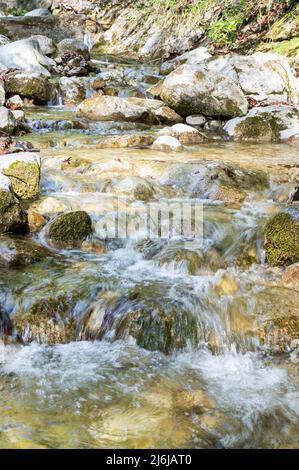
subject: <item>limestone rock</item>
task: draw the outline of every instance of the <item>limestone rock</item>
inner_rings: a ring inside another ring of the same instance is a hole
[[[39,192],[41,164],[39,154],[20,152],[19,153],[3,155],[0,159],[0,171],[10,179],[14,191],[17,196],[22,199],[30,199],[37,196]]]
[[[216,72],[212,73],[204,66],[198,65],[199,66],[182,65],[170,74],[162,81],[148,91],[156,97],[159,97],[170,107],[182,116],[188,116],[191,114],[201,114],[212,117],[216,117],[230,118],[246,114],[248,107],[247,101],[239,85],[233,80],[222,74]]]

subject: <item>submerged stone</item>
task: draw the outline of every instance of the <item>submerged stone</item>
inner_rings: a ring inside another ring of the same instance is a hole
[[[51,296],[36,300],[29,308],[20,307],[16,314],[12,318],[14,326],[23,342],[28,344],[34,341],[41,343],[55,344],[58,343],[65,343],[76,340],[76,322],[72,315],[72,311],[76,304],[76,300],[70,295],[62,294],[55,297]]]
[[[49,250],[39,245],[33,241],[27,238],[15,237],[10,237],[1,235],[0,238],[0,265],[9,267],[10,268],[16,268],[29,265],[40,261],[46,257],[53,255]]]

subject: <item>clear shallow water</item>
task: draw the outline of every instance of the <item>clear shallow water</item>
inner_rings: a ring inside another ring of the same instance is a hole
[[[136,198],[126,178],[133,177],[150,184],[156,201],[204,201],[204,245],[189,247],[189,257],[180,256],[185,240],[179,239],[146,244],[142,230],[136,232],[130,241],[109,242],[105,253],[92,250],[53,250],[53,257],[19,270],[0,269],[0,301],[2,310],[13,318],[20,311],[26,311],[34,304],[63,296],[76,299],[71,315],[76,324],[75,341],[51,346],[34,342],[27,346],[4,346],[4,361],[0,366],[0,447],[27,448],[130,448],[299,447],[299,392],[298,363],[292,362],[286,353],[276,357],[271,355],[268,346],[260,344],[259,329],[275,315],[299,314],[299,293],[281,286],[281,272],[263,266],[263,243],[261,227],[268,218],[283,207],[283,203],[273,199],[274,191],[290,180],[296,181],[297,150],[285,145],[246,145],[214,141],[177,154],[131,149],[96,149],[95,145],[103,136],[149,131],[147,126],[118,123],[86,123],[75,118],[74,109],[62,107],[31,108],[26,114],[35,131],[28,138],[42,147],[43,167],[39,208],[46,216],[69,210],[86,210],[93,220],[94,232],[90,242],[97,244],[101,235],[102,220],[113,218],[120,197],[122,209],[129,198],[132,221],[146,210],[146,201]],[[166,355],[139,347],[126,329],[119,328],[118,319],[135,306],[180,314],[188,312],[195,317],[199,335],[196,347],[188,341],[184,350]],[[245,168],[265,170],[271,179],[269,188],[249,190],[246,202],[226,205],[199,197],[196,189],[201,183],[203,167],[226,162]],[[132,85],[147,90],[146,76],[157,74],[155,68],[141,67],[134,62],[119,60],[112,66],[121,72],[115,79],[126,77],[125,94]],[[40,244],[48,246],[44,230],[31,237]],[[66,121],[83,125],[67,129],[57,126]],[[228,287],[222,292],[219,286],[224,275],[229,277]],[[112,58],[106,56],[104,75],[108,73]],[[67,167],[68,158],[77,163]]]
[[[220,356],[212,356],[210,352],[204,351],[181,353],[169,358],[159,353],[147,352],[123,342],[110,343],[103,341],[74,343],[50,347],[33,344],[29,347],[12,350],[8,348],[6,362],[1,372],[2,413],[0,420],[1,447],[78,447],[115,448],[162,447],[281,447],[287,445],[298,446],[296,437],[299,408],[298,379],[295,371],[267,365],[257,354],[249,353],[241,355],[232,351]]]

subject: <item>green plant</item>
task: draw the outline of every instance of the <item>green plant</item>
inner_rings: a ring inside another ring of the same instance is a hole
[[[220,17],[216,21],[212,23],[208,30],[208,37],[216,43],[220,45],[225,45],[230,44],[234,42],[237,36],[240,27],[244,25],[248,21],[250,14],[250,12],[247,1],[241,0],[237,1],[229,0],[226,7],[223,10]]]
[[[25,16],[25,15],[27,12],[28,11],[20,8],[14,8],[11,10],[11,14],[14,16]]]

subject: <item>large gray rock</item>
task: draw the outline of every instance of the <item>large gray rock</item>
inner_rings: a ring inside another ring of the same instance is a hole
[[[29,39],[37,41],[39,44],[40,49],[43,55],[50,56],[54,54],[56,51],[56,47],[54,42],[53,39],[43,35],[34,35]]]
[[[26,199],[30,199],[38,195],[39,191],[40,179],[41,163],[39,154],[28,152],[18,152],[20,153],[2,155],[0,159],[0,172],[4,175],[9,178],[14,192],[19,198]]]
[[[137,98],[125,98],[106,96],[97,96],[85,100],[77,107],[77,116],[99,121],[121,121],[138,122],[150,124],[162,124],[177,123],[182,121],[182,118],[172,110],[166,107],[162,101]]]
[[[238,83],[245,95],[268,104],[274,103],[278,101],[293,103],[298,102],[298,82],[293,74],[288,62],[283,56],[272,53],[264,53],[258,52],[252,55],[244,56],[233,54],[206,61],[206,65],[211,74],[216,72],[224,75]]]
[[[20,203],[16,198],[13,191],[9,178],[0,173],[0,233],[18,233],[22,232],[26,229],[27,219],[26,215],[22,209]]]
[[[239,85],[233,80],[222,74],[216,72],[212,74],[204,65],[189,66],[191,65],[182,65],[168,75],[164,81],[151,88],[150,91],[154,96],[159,97],[169,106],[181,115],[185,117],[191,114],[202,114],[206,116],[229,118],[245,115],[248,109],[248,104],[246,98]]]
[[[0,63],[8,68],[15,68],[28,71],[32,71],[44,74],[49,76],[50,74],[48,70],[56,65],[54,61],[42,54],[41,48],[38,40],[31,38],[13,42],[0,47]]]
[[[45,75],[38,72],[16,71],[17,72],[12,72],[6,75],[5,84],[5,89],[7,93],[11,95],[18,94],[22,96],[27,98],[32,99],[37,103],[43,104],[48,102],[52,100],[55,95],[55,88]]]
[[[12,112],[8,109],[4,107],[0,107],[0,133],[8,134],[10,135],[14,133],[18,130],[18,124]]]

